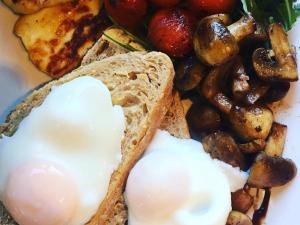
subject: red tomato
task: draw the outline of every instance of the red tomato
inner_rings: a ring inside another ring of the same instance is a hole
[[[228,12],[233,8],[235,1],[236,0],[187,0],[188,4],[190,9],[194,11],[203,11],[211,14],[218,13],[224,13]]]
[[[148,36],[151,41],[156,48],[161,51],[171,56],[176,57],[182,57],[188,54],[192,50],[192,46],[193,34],[195,29],[196,21],[195,17],[188,11],[183,9],[175,8],[170,9],[162,9],[156,12],[156,13],[152,18],[149,24]]]
[[[104,3],[106,11],[119,25],[129,28],[133,28],[139,24],[141,22],[147,11],[147,0],[104,0]]]
[[[181,1],[179,0],[150,0],[151,2],[157,6],[165,8],[170,7],[172,7],[176,5]]]

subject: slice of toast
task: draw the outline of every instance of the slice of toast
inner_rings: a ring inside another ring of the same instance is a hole
[[[185,117],[184,109],[183,108],[180,97],[178,92],[173,93],[173,99],[172,103],[161,124],[159,128],[167,131],[172,135],[179,138],[190,138],[190,136],[188,126]],[[104,224],[107,225],[124,225],[126,222],[128,218],[128,214],[127,207],[125,203],[125,200],[123,195],[122,194],[114,207],[113,212],[109,218]]]
[[[64,83],[81,76],[89,75],[101,80],[107,86],[111,93],[113,104],[121,105],[124,111],[126,122],[125,136],[122,141],[122,161],[117,170],[112,174],[108,192],[105,198],[102,202],[97,213],[88,224],[90,225],[103,224],[108,220],[113,212],[114,206],[122,194],[124,184],[130,170],[143,153],[162,121],[172,101],[172,91],[174,72],[172,63],[168,56],[162,53],[156,52],[144,53],[146,52],[132,52],[111,57],[79,68],[58,80],[54,80],[34,92],[26,98],[24,102],[18,105],[15,110],[8,116],[7,120],[0,128],[0,135],[10,136],[15,132],[23,118],[27,116],[33,108],[41,104],[53,87]]]
[[[107,35],[102,36],[86,54],[82,61],[82,65],[86,65],[94,61],[99,61],[110,56],[126,53],[130,51],[115,42],[111,41],[114,40],[123,45],[128,45],[133,48],[137,50],[144,50],[144,48],[138,43],[129,35],[124,31],[118,28],[114,27],[110,27],[103,32]],[[190,138],[188,126],[185,117],[183,106],[181,102],[180,96],[178,92],[174,90],[173,95],[173,101],[160,126],[160,129],[168,131],[171,134],[177,137],[182,138]],[[107,225],[124,225],[126,222],[128,217],[127,208],[125,202],[123,194],[117,202],[114,207],[113,213],[105,223]]]
[[[110,27],[103,32],[106,34],[102,36],[86,54],[83,59],[81,65],[87,65],[95,61],[101,61],[101,60],[115,55],[127,53],[129,52],[129,50],[116,43],[112,41],[112,39],[124,45],[128,45],[137,50],[143,51],[145,49],[129,35],[121,29],[116,27]],[[161,125],[160,124],[160,129],[166,130],[171,134],[178,137],[183,138],[190,138],[189,129],[186,121],[185,116],[184,110],[182,105],[179,93],[177,91],[173,91],[173,98],[172,103]]]
[[[182,138],[190,138],[189,132],[179,94],[173,91],[172,96],[173,99],[171,105],[162,122],[159,128],[166,130],[173,135]],[[129,51],[114,43],[110,40],[104,36],[98,40],[98,41],[87,53],[82,62],[82,65],[87,65],[94,61],[98,61],[111,56],[126,53]],[[102,224],[117,225],[124,225],[127,219],[127,210],[123,196],[122,194],[113,207],[110,214],[106,216],[108,219]],[[111,28],[106,31],[107,35],[116,39],[124,44],[128,44],[134,48],[139,50],[143,50],[143,47],[136,42],[122,30],[115,28]],[[13,225],[15,223],[12,218],[8,215],[3,206],[0,206],[0,224]],[[8,123],[12,124],[12,120],[14,120],[14,118],[8,119]],[[4,127],[8,127],[12,125],[7,125],[1,128],[4,132]],[[6,134],[9,134],[13,132],[14,128]],[[24,114],[21,112],[17,114]]]

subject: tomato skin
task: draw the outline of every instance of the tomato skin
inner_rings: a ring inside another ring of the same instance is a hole
[[[181,0],[150,0],[151,2],[152,3],[159,7],[166,8],[172,7],[177,5]]]
[[[203,12],[210,13],[208,14],[222,13],[226,13],[231,11],[235,3],[235,0],[187,0],[189,8],[194,11]]]
[[[135,27],[142,22],[143,17],[146,15],[148,6],[147,0],[104,0],[104,4],[106,11],[118,24],[127,28],[133,28]]]
[[[193,36],[195,30],[196,24],[196,20],[193,14],[186,10],[177,8],[170,9],[162,9],[156,12],[156,13],[152,18],[149,24],[148,36],[150,40],[157,49],[171,56],[176,57],[182,57],[188,54],[192,50],[192,46]]]

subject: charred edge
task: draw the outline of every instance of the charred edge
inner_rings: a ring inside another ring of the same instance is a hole
[[[47,72],[54,77],[58,77],[64,73],[68,72],[80,63],[82,57],[78,54],[78,50],[88,41],[94,42],[99,39],[105,29],[111,25],[111,23],[103,10],[101,10],[99,14],[93,17],[93,15],[89,14],[80,19],[75,26],[76,27],[71,40],[65,44],[65,46],[56,54],[50,57],[50,61],[47,67]]]

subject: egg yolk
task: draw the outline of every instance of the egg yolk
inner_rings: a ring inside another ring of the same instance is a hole
[[[50,162],[44,161],[31,161],[14,170],[10,175],[4,193],[4,204],[17,222],[21,225],[65,225],[70,219],[76,207],[78,200],[76,186],[72,179],[64,169]]]
[[[126,189],[126,193],[127,201],[130,205],[136,217],[142,220],[146,218],[156,219],[157,218],[166,218],[184,203],[189,193],[189,173],[182,166],[178,158],[170,159],[173,155],[168,155],[168,157],[162,157],[161,154],[151,153],[146,157],[141,159],[132,170],[128,178]],[[158,167],[154,168],[153,166],[154,161]]]

